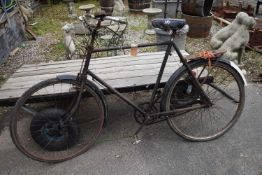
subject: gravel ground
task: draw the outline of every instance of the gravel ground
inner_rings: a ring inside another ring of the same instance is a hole
[[[52,58],[51,59],[47,57],[49,52],[51,49],[52,45],[56,44],[59,41],[54,37],[53,37],[51,33],[46,35],[37,37],[37,39],[36,40],[28,41],[23,42],[19,48],[15,55],[11,56],[2,64],[0,64],[0,75],[2,76],[2,80],[6,79],[11,75],[20,67],[24,64],[30,64],[34,63],[47,62],[51,60]],[[0,80],[0,87],[1,85],[1,78]],[[4,82],[3,80],[2,83]]]

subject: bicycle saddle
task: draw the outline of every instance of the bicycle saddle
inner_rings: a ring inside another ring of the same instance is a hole
[[[179,19],[163,18],[158,18],[153,20],[152,21],[152,26],[156,28],[159,28],[165,30],[177,30],[182,29],[185,25],[186,23],[184,19]]]

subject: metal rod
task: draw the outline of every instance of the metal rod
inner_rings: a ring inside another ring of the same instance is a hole
[[[124,101],[131,106],[140,112],[144,115],[146,116],[147,114],[144,110],[137,105],[135,104],[119,92],[104,81],[100,78],[94,74],[94,73],[89,70],[87,70],[87,73],[93,78],[101,84],[107,88],[114,94],[115,94]]]
[[[236,103],[238,103],[240,102],[233,97],[226,93],[225,91],[214,84],[210,83],[211,84],[207,84],[209,85],[220,92],[220,93],[229,99]]]
[[[176,19],[177,17],[178,11],[180,0],[177,0],[176,9]]]
[[[159,85],[161,81],[164,70],[169,56],[171,52],[172,44],[173,43],[171,39],[169,43],[169,44],[166,50],[164,58],[162,62],[161,67],[159,71],[159,72],[156,82],[154,89],[152,93],[148,108],[149,110],[150,112],[150,110],[154,104],[155,100],[155,98]]]
[[[164,15],[164,18],[166,18],[167,14],[167,0],[165,0]]]
[[[194,110],[204,108],[208,106],[204,104],[204,105],[195,106],[191,107],[188,107],[177,109],[170,111],[161,112],[159,113],[149,114],[150,118],[152,116],[159,116],[157,115],[162,116],[164,116],[178,113],[183,112],[189,112]]]

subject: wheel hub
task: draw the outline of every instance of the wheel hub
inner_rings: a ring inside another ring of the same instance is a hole
[[[64,150],[73,146],[77,141],[77,139],[79,135],[78,128],[75,122],[71,121],[64,122],[64,115],[67,113],[61,109],[49,108],[41,111],[36,114],[32,120],[31,123],[30,129],[32,138],[36,141],[35,142],[43,148],[50,151],[59,151]]]

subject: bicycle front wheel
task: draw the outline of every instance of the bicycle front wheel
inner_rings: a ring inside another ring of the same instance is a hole
[[[55,78],[44,81],[32,87],[22,95],[16,104],[11,120],[11,124],[10,127],[12,139],[17,148],[26,155],[31,158],[39,161],[50,162],[61,162],[72,158],[86,151],[94,142],[102,130],[104,119],[104,110],[103,105],[99,97],[90,85],[86,85],[79,104],[76,111],[72,114],[70,114],[71,109],[75,106],[77,97],[79,93],[78,88],[79,86],[75,80],[60,80]]]
[[[222,135],[230,129],[235,124],[243,109],[245,98],[245,94],[243,81],[237,71],[227,64],[217,61],[218,62],[212,61],[212,67],[209,67],[208,62],[203,60],[190,63],[194,76],[198,79],[204,91],[212,102],[212,106],[177,114],[177,116],[169,116],[168,123],[171,128],[179,135],[186,139],[193,141],[206,141],[214,139]],[[204,102],[198,91],[190,79],[190,77],[185,67],[182,67],[173,75],[167,83],[164,92],[163,99],[161,105],[162,110],[168,111],[188,107],[196,107],[204,104]]]

